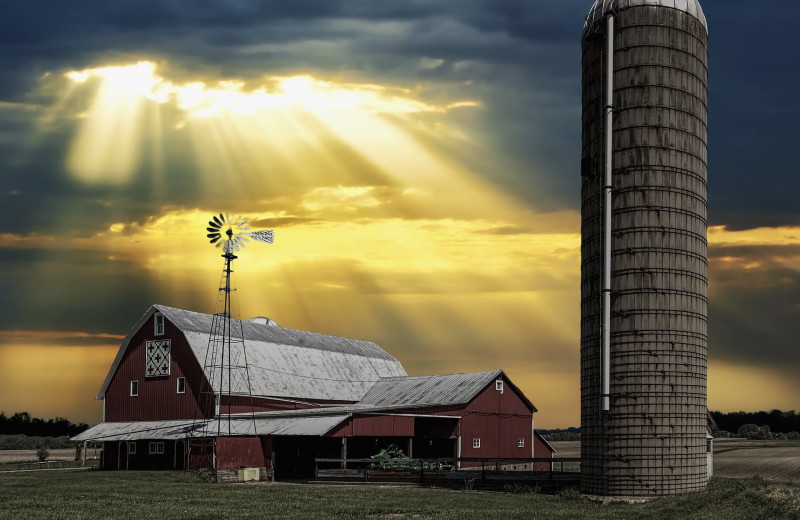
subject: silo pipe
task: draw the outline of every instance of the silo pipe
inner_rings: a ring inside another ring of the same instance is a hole
[[[606,21],[607,25],[606,36],[606,92],[605,115],[605,163],[603,193],[604,197],[603,248],[602,323],[601,358],[602,389],[601,394],[601,411],[610,411],[610,331],[611,263],[612,249],[611,234],[612,202],[613,141],[613,81],[614,59],[614,16],[609,14]]]

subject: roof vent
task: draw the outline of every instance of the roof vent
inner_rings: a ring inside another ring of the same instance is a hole
[[[266,317],[260,316],[256,316],[258,317],[253,317],[248,319],[247,321],[254,324],[259,325],[263,325],[277,327],[279,326],[276,321]]]

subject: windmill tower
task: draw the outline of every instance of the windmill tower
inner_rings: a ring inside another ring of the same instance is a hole
[[[222,436],[257,435],[253,404],[252,390],[242,322],[234,317],[232,310],[232,293],[237,289],[231,288],[232,262],[238,258],[235,253],[240,252],[251,238],[264,243],[274,243],[274,234],[272,230],[252,231],[246,220],[239,216],[234,218],[221,213],[208,222],[208,240],[223,252],[224,265],[203,368],[205,376],[199,395],[199,408],[207,413],[213,410],[214,421],[203,420],[201,424],[193,425],[194,436],[201,438],[202,449],[208,448],[208,441],[213,454],[213,465],[216,466],[216,443],[212,440]],[[251,420],[246,420],[246,410],[249,406]]]
[[[706,467],[707,268],[707,21],[697,0],[596,0],[587,17],[582,39],[583,58],[581,332],[581,402],[582,490],[587,494],[603,496],[658,496],[705,489],[708,479]]]

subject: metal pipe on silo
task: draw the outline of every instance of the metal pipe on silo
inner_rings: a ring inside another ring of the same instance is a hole
[[[604,195],[604,222],[603,237],[604,241],[603,256],[602,318],[601,367],[602,388],[601,393],[601,411],[610,411],[610,364],[611,288],[612,223],[613,155],[613,93],[614,71],[614,15],[608,14],[606,24],[606,93],[605,116],[605,171],[603,191]]]

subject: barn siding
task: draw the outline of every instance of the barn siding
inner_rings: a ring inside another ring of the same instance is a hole
[[[353,416],[353,435],[358,436],[406,436],[410,437],[414,435],[414,417],[402,416]]]
[[[544,458],[548,457],[552,459],[553,453],[550,449],[538,436],[534,435],[533,440],[534,449],[533,454],[534,458]],[[551,463],[538,463],[534,464],[534,470],[545,471],[549,471],[551,468]]]
[[[217,469],[236,469],[240,467],[260,467],[264,468],[268,467],[269,458],[268,444],[265,438],[259,437],[217,437]]]
[[[532,412],[518,393],[508,384],[506,379],[502,376],[497,379],[504,381],[504,388],[502,393],[496,389],[494,380],[469,403],[461,409],[438,411],[436,415],[460,415],[461,457],[497,458],[527,458],[531,456],[533,424]],[[473,448],[473,438],[481,438],[480,448]],[[524,439],[524,447],[518,447],[518,438]]]
[[[200,394],[200,386],[205,379],[202,370],[190,349],[181,331],[165,318],[165,335],[155,336],[152,316],[133,336],[105,393],[105,422],[124,421],[141,421],[187,419],[212,415],[212,409],[205,414],[201,413],[196,396]],[[171,339],[171,364],[169,376],[155,377],[145,377],[145,355],[146,341],[155,339]],[[130,382],[134,380],[139,380],[139,397],[130,397]],[[186,377],[186,393],[177,394],[177,377]]]

